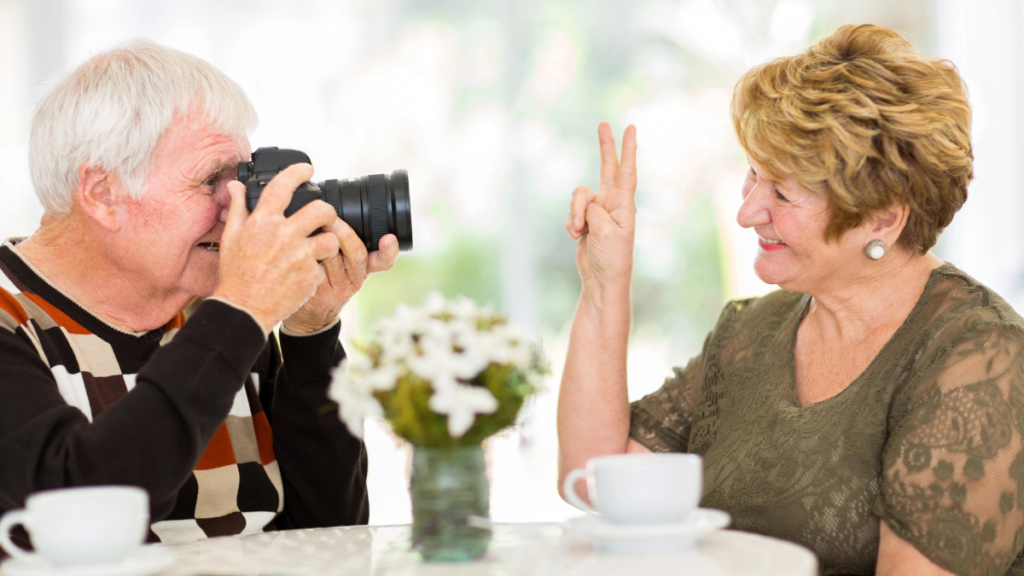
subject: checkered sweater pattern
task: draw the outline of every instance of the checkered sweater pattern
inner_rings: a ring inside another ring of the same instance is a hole
[[[265,404],[274,405],[274,386],[282,384],[280,352],[245,313],[216,300],[204,302],[186,324],[181,313],[163,328],[139,334],[124,333],[95,317],[41,277],[10,243],[0,247],[0,390],[16,385],[13,401],[21,404],[23,418],[13,419],[0,407],[0,510],[18,507],[21,494],[52,486],[113,483],[141,485],[150,491],[153,507],[150,540],[172,543],[193,541],[212,536],[253,533],[275,528],[275,518],[285,511],[286,491],[295,494],[300,509],[321,496],[323,488],[297,478],[286,489]],[[354,517],[349,502],[341,503],[347,514],[319,518],[303,509],[277,520],[285,526],[365,522],[365,452],[356,440],[357,451],[336,458],[314,458],[343,468],[341,478],[356,486],[343,496],[356,498]],[[279,398],[283,426],[297,419],[292,402]],[[338,353],[320,353],[320,373],[332,365]],[[292,469],[309,468],[299,448]],[[338,429],[334,424],[312,428],[314,436]],[[27,459],[2,459],[13,448]],[[352,449],[352,437],[343,437],[342,442]],[[23,366],[6,362],[13,354]],[[328,509],[335,500],[323,494]],[[317,404],[305,401],[307,409]]]

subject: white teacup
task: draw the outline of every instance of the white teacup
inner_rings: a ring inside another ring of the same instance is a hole
[[[149,495],[143,488],[126,486],[97,486],[42,491],[29,495],[25,509],[10,510],[0,518],[0,546],[13,557],[35,563],[61,566],[94,564],[119,561],[140,547],[145,538],[149,524]],[[28,552],[13,543],[10,537],[10,529],[20,524],[29,532],[36,553]]]
[[[698,505],[702,495],[702,459],[698,454],[622,454],[590,458],[585,468],[573,469],[565,478],[563,492],[570,503],[581,510],[600,514],[610,522],[624,524],[666,523],[685,520]],[[581,479],[586,479],[589,497],[594,507],[587,504],[575,491],[575,483]]]

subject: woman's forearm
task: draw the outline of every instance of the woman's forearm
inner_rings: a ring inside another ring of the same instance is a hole
[[[583,185],[574,190],[566,225],[570,237],[577,241],[576,262],[583,285],[571,332],[569,346],[559,394],[558,416],[559,454],[559,491],[567,471],[584,465],[589,458],[600,455],[622,453],[627,450],[630,419],[626,381],[626,353],[631,320],[630,292],[636,219],[635,191],[636,187],[636,129],[630,125],[623,134],[622,159],[617,158],[614,137],[608,124],[600,123],[598,132],[601,155],[601,185],[596,193]]]
[[[631,320],[631,307],[628,282],[622,287],[600,290],[589,290],[585,285],[576,310],[559,394],[558,413],[559,457],[559,487],[567,471],[584,465],[589,458],[600,455],[625,452],[628,440],[629,416],[626,371],[627,346]]]

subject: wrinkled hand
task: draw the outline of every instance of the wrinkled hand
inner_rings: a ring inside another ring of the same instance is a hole
[[[324,230],[324,235],[333,234],[339,242],[340,251],[323,261],[322,265],[326,272],[314,295],[296,312],[284,321],[284,328],[290,332],[302,334],[315,332],[334,322],[342,308],[361,287],[370,273],[389,271],[394,267],[399,254],[397,236],[389,234],[380,239],[377,251],[369,254],[363,242],[347,223],[336,217],[332,226]]]
[[[601,159],[600,187],[597,193],[582,185],[574,190],[566,223],[566,229],[571,237],[578,240],[576,262],[583,284],[584,294],[590,289],[600,289],[614,285],[628,287],[631,278],[636,215],[635,192],[637,183],[636,168],[636,129],[631,124],[624,132],[620,162],[616,152],[615,140],[608,122],[602,122],[598,128]]]
[[[220,283],[214,294],[250,311],[268,331],[279,322],[288,319],[287,328],[300,333],[315,331],[332,322],[343,305],[361,286],[368,272],[392,267],[397,256],[397,241],[391,250],[380,250],[378,258],[367,259],[365,248],[348,226],[339,220],[334,209],[324,201],[311,202],[287,219],[284,214],[296,188],[312,177],[312,167],[307,164],[295,164],[282,171],[265,186],[255,210],[249,214],[245,204],[245,186],[236,180],[228,184],[231,202],[220,244]],[[328,233],[310,236],[318,228]],[[351,237],[355,237],[358,247],[353,249]],[[325,320],[315,327],[316,319]],[[388,237],[381,241],[382,248]]]

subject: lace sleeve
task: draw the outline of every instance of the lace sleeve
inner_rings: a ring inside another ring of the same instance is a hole
[[[898,534],[938,565],[959,575],[1003,575],[1024,546],[1024,382],[1022,350],[1024,343],[1020,328],[977,314],[957,320],[958,327],[947,327],[914,362],[923,368],[911,375],[893,400],[889,418],[890,436],[883,453],[881,493],[874,507],[876,513]]]
[[[696,395],[702,371],[704,352],[690,360],[685,368],[673,368],[674,375],[668,378],[659,390],[631,404],[630,437],[655,452],[687,452]],[[703,346],[706,352],[710,335]]]

